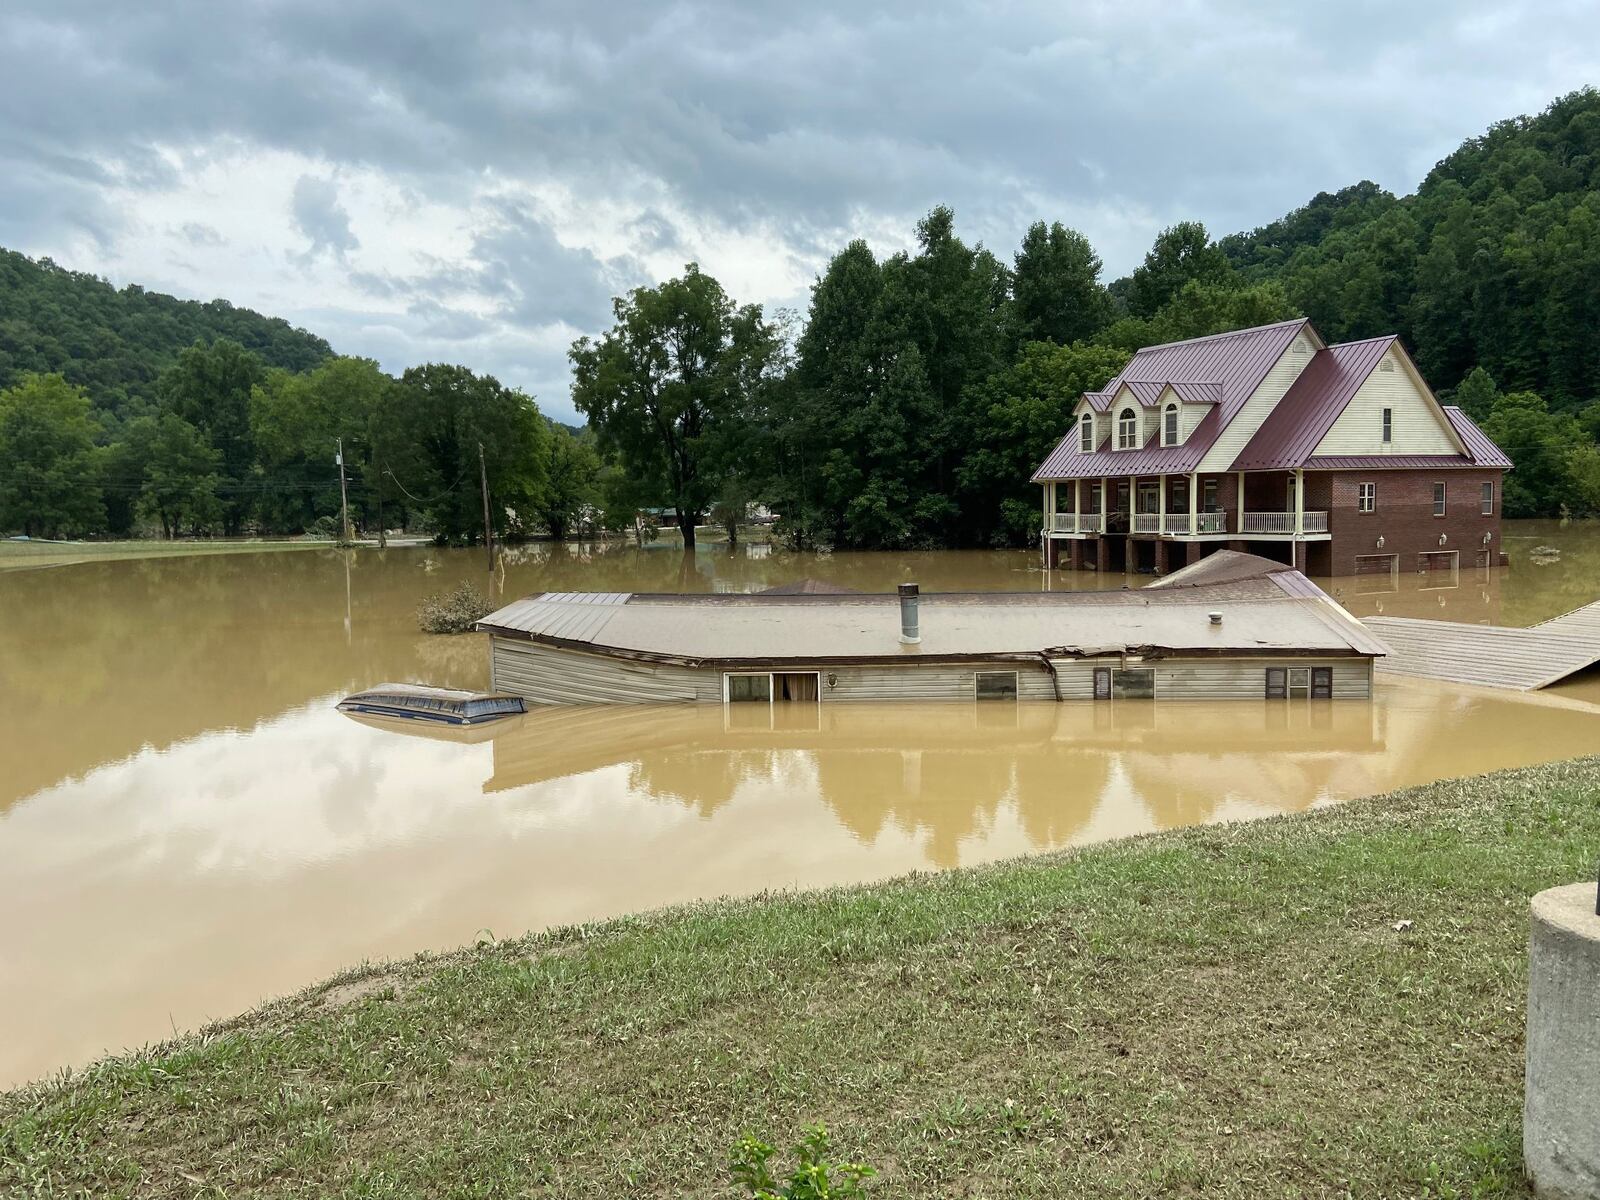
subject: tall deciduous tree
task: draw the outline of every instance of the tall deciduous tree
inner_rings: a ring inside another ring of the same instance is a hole
[[[428,513],[438,538],[466,543],[482,536],[483,516],[480,488],[480,446],[491,498],[491,524],[496,534],[525,530],[536,518],[547,482],[547,445],[551,430],[530,396],[458,365],[431,364],[408,369],[387,398],[385,420],[396,431],[395,475],[412,501]]]
[[[569,351],[574,370],[573,402],[598,434],[603,449],[617,453],[624,469],[638,476],[645,490],[658,491],[675,507],[685,550],[695,546],[695,530],[719,491],[743,431],[748,428],[753,389],[759,387],[779,353],[775,332],[756,305],[736,307],[716,280],[690,263],[682,276],[652,288],[639,288],[614,301],[615,325],[597,341],[581,337]]]
[[[1109,321],[1110,299],[1100,281],[1101,261],[1084,235],[1055,222],[1048,227],[1040,220],[1029,227],[1014,258],[1013,295],[1019,335],[1023,341],[1047,341],[1064,344],[1089,338]]]
[[[591,507],[599,502],[600,460],[587,436],[576,436],[563,426],[552,425],[546,447],[546,483],[534,512],[552,539],[565,540]]]
[[[261,360],[234,341],[220,338],[208,344],[198,342],[182,352],[157,383],[162,406],[201,432],[218,453],[222,481],[229,493],[222,506],[222,523],[229,536],[239,533],[250,513],[250,501],[244,486],[255,464],[255,451],[250,422],[250,396],[265,371]]]
[[[88,397],[58,375],[27,376],[16,386],[0,393],[0,529],[15,529],[31,536],[58,536],[96,530],[106,519],[94,459],[95,426]]]
[[[1163,230],[1139,267],[1135,269],[1129,280],[1127,299],[1130,311],[1136,316],[1151,317],[1173,300],[1187,283],[1218,284],[1232,276],[1233,269],[1221,248],[1212,243],[1203,224],[1196,221],[1185,221]]]

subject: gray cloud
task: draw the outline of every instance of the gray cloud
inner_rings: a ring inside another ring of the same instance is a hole
[[[645,277],[644,260],[681,262],[713,231],[762,240],[807,274],[855,231],[899,231],[936,203],[952,203],[964,232],[1007,254],[1032,218],[1061,219],[1086,231],[1114,274],[1131,268],[1161,225],[1196,216],[1218,233],[1263,223],[1321,190],[1367,178],[1408,191],[1439,156],[1495,119],[1534,109],[1600,73],[1600,13],[1575,0],[1535,6],[1498,0],[1322,6],[1144,0],[1121,3],[821,3],[551,4],[291,0],[108,6],[83,0],[12,0],[0,21],[0,242],[37,254],[124,247],[148,232],[131,227],[108,192],[167,187],[219,145],[293,154],[344,171],[378,171],[429,204],[467,209],[493,180],[559,187],[584,206],[624,205],[623,246],[588,250],[558,236],[555,218],[518,200],[481,204],[462,259],[405,276],[367,254],[351,232],[350,204],[321,173],[301,178],[292,212],[303,241],[281,255],[348,256],[354,287],[406,309],[380,328],[353,310],[334,343],[402,366],[451,324],[441,308],[497,324],[507,336],[482,341],[483,366],[516,383],[515,370],[562,389],[559,358],[534,356],[523,334],[605,326],[610,294]],[[237,295],[213,276],[170,285]],[[200,211],[175,222],[213,223]],[[721,274],[739,264],[704,262]]]
[[[325,251],[341,259],[360,244],[350,229],[350,215],[339,202],[338,189],[333,181],[305,175],[298,180],[293,191],[292,210],[295,226],[310,241],[305,257],[313,257]]]

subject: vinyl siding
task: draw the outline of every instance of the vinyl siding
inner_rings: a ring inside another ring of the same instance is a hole
[[[543,704],[722,703],[722,670],[632,663],[604,656],[505,638],[492,638],[492,686]],[[958,701],[974,699],[977,671],[1017,671],[1019,699],[1041,701],[1065,700],[1092,701],[1094,666],[1119,665],[1114,661],[1055,659],[1057,685],[1040,666],[1023,663],[836,666],[820,668],[823,702]],[[1205,659],[1155,661],[1157,699],[1261,699],[1266,666],[1302,667],[1332,666],[1334,699],[1367,699],[1371,693],[1371,663],[1364,659]]]
[[[1276,658],[1268,659],[1210,659],[1162,660],[1129,666],[1154,668],[1156,699],[1264,699],[1265,672],[1268,667],[1332,667],[1333,699],[1371,699],[1371,665],[1368,659],[1306,659]],[[1056,663],[1062,700],[1092,700],[1094,668],[1119,665],[1117,661],[1061,660]]]
[[[1219,435],[1196,469],[1203,473],[1227,471],[1248,442],[1310,361],[1314,345],[1303,331],[1273,366],[1230,423]],[[1296,347],[1303,347],[1305,352],[1296,354]]]
[[[693,668],[638,663],[512,639],[492,637],[491,667],[493,688],[517,694],[536,704],[570,704],[722,702],[720,674]]]
[[[1180,438],[1186,442],[1194,430],[1211,410],[1216,406],[1203,404],[1185,403],[1180,405]]]
[[[1437,403],[1428,396],[1393,349],[1386,353],[1317,446],[1313,455],[1402,454],[1451,455],[1461,452]],[[1393,408],[1393,443],[1386,445],[1382,442],[1382,409]]]

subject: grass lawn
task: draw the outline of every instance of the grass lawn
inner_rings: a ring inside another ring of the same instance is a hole
[[[1519,1147],[1528,897],[1544,887],[1589,876],[1600,844],[1600,758],[1424,787],[1301,816],[1167,834],[1019,862],[861,887],[680,909],[354,972],[224,1025],[57,1082],[0,1096],[0,1195],[608,1196],[732,1196],[726,1154],[745,1130],[788,1147],[808,1122],[826,1121],[837,1153],[878,1167],[870,1194],[900,1197],[1131,1196],[1524,1196]]]

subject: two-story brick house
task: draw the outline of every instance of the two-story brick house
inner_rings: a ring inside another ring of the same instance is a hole
[[[1047,566],[1110,570],[1174,570],[1221,546],[1277,558],[1319,576],[1499,565],[1501,481],[1511,462],[1462,411],[1439,403],[1394,335],[1328,346],[1305,318],[1299,320],[1140,349],[1104,390],[1083,395],[1075,410],[1076,423],[1033,476],[1044,491],[1043,542]]]

